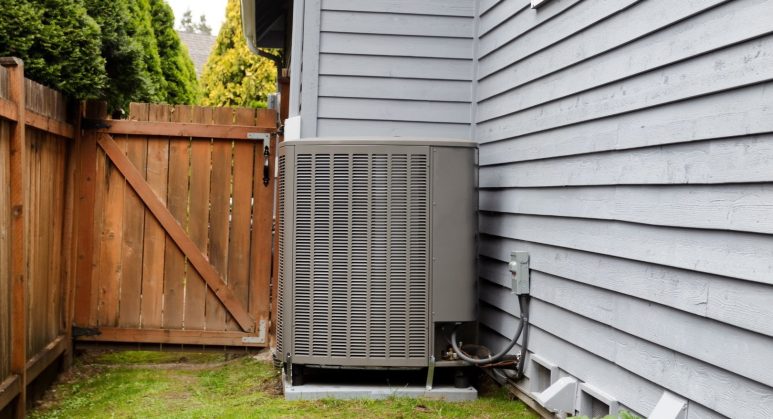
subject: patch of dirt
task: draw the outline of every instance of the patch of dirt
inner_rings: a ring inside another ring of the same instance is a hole
[[[103,370],[101,366],[97,366],[88,364],[83,364],[79,363],[69,370],[60,374],[40,399],[35,402],[35,408],[46,409],[53,407],[59,404],[60,395],[56,390],[60,384],[69,384],[77,382],[83,382],[88,380],[95,376],[99,375]]]
[[[270,396],[275,397],[283,396],[284,389],[280,377],[275,377],[264,381],[259,387],[260,391]]]
[[[258,361],[265,362],[272,362],[273,360],[270,349],[265,349],[263,350],[262,350],[258,353],[252,356],[252,358]]]

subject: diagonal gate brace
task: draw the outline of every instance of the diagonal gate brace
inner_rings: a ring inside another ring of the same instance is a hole
[[[146,182],[141,174],[119,147],[109,134],[100,134],[98,143],[135,191],[147,207],[193,266],[232,316],[244,331],[249,333],[255,330],[255,321],[237,299],[217,271],[209,262],[206,256],[202,254],[197,245],[191,240],[175,218]]]

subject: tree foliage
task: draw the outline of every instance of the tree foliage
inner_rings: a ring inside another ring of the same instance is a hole
[[[208,24],[205,15],[200,15],[199,21],[195,23],[193,21],[191,9],[187,9],[184,13],[181,22],[181,30],[185,32],[202,34],[211,35],[212,29]]]
[[[142,45],[136,37],[137,30],[127,0],[85,0],[89,15],[93,17],[101,28],[101,53],[106,62],[105,67],[108,79],[106,87],[102,93],[109,102],[111,108],[120,108],[131,100],[144,101],[150,101],[154,100],[155,87],[149,73],[145,59],[145,52]]]
[[[266,106],[267,95],[275,91],[276,87],[276,68],[273,62],[255,54],[248,49],[241,25],[241,12],[239,0],[229,0],[227,5],[226,20],[221,28],[212,52],[204,68],[201,81],[204,93],[203,104],[213,106],[233,106],[262,107]]]
[[[93,98],[107,99],[113,109],[124,107],[131,101],[182,103],[195,103],[198,98],[198,85],[190,58],[174,30],[174,20],[171,10],[164,0],[0,0],[0,56],[12,55],[22,58],[25,62],[27,77],[52,87],[76,99]]]
[[[0,56],[17,56],[25,60],[25,70],[28,77],[75,97],[94,97],[99,95],[109,82],[105,68],[105,59],[101,56],[100,27],[94,19],[89,16],[83,2],[79,0],[0,0]]]
[[[159,55],[162,75],[166,83],[166,87],[162,101],[169,103],[195,103],[199,95],[199,86],[193,63],[190,58],[187,50],[181,42],[177,33],[174,28],[174,16],[171,7],[163,0],[150,0],[151,10],[151,21]]]

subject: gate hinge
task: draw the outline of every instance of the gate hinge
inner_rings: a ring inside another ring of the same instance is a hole
[[[72,326],[72,334],[73,338],[84,336],[97,336],[101,335],[100,329],[96,328],[80,327],[76,326]]]

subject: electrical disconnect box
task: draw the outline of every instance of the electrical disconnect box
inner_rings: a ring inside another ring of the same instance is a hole
[[[511,273],[512,283],[512,292],[518,295],[530,294],[530,278],[529,253],[522,251],[516,251],[511,253],[511,259],[509,263],[509,269]]]

